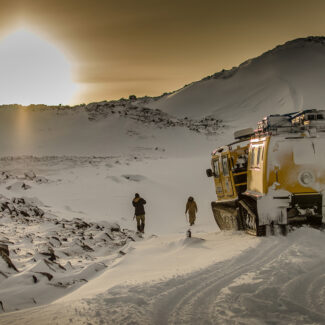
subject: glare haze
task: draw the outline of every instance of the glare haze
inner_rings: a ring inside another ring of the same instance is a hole
[[[324,14],[325,1],[283,0],[264,1],[252,0],[241,1],[235,0],[204,0],[199,2],[192,0],[164,1],[140,0],[136,1],[88,0],[20,0],[16,1],[0,0],[0,38],[5,36],[18,28],[27,28],[34,31],[63,52],[72,64],[73,79],[80,87],[73,100],[74,104],[116,99],[134,94],[138,96],[158,96],[165,92],[174,91],[223,69],[230,69],[251,58],[256,57],[278,45],[297,38],[311,36],[320,36],[325,34]]]
[[[70,64],[64,56],[59,50],[49,43],[36,35],[26,30],[20,29],[6,36],[0,43],[0,100],[1,104],[20,104],[24,105],[35,104],[46,104],[51,105],[68,104],[76,89],[76,85],[71,81]]]

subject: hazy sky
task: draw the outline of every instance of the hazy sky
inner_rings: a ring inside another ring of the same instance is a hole
[[[257,56],[270,49],[291,39],[313,35],[325,35],[325,1],[321,0],[300,1],[256,0],[216,0],[212,1],[202,0],[167,0],[163,1],[147,0],[52,0],[16,0],[4,1],[0,0],[0,38],[4,37],[18,28],[25,28],[35,33],[58,48],[66,57],[71,64],[73,81],[82,86],[80,92],[74,99],[74,103],[96,101],[126,97],[130,94],[143,95],[159,95],[164,92],[175,90],[186,84],[212,74],[224,68],[228,69],[241,63],[246,59]]]

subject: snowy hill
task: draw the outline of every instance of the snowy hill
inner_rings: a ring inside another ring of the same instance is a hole
[[[238,67],[229,70],[225,70],[191,84],[150,104],[151,108],[158,108],[173,115],[181,117],[199,117],[212,115],[218,119],[226,121],[233,121],[235,115],[236,119],[255,124],[263,116],[273,113],[286,113],[306,108],[325,108],[325,94],[323,90],[325,82],[325,37],[309,37],[288,42],[256,58],[246,61]]]

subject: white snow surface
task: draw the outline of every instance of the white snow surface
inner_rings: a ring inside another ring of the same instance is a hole
[[[220,232],[213,219],[210,204],[215,198],[213,182],[205,176],[205,169],[210,167],[210,152],[216,147],[231,142],[233,131],[255,125],[256,121],[271,113],[284,113],[310,107],[322,108],[324,92],[321,88],[325,72],[323,39],[295,41],[250,61],[231,71],[225,71],[166,96],[126,101],[96,103],[73,108],[0,108],[0,194],[9,199],[24,197],[25,203],[43,209],[46,223],[38,221],[31,228],[8,217],[8,212],[0,212],[4,219],[0,220],[0,238],[7,237],[11,260],[17,264],[19,273],[12,271],[0,256],[0,270],[8,277],[2,276],[0,284],[0,324],[275,324],[323,324],[325,320],[324,232],[305,227],[296,230],[285,237],[256,238],[240,232]],[[14,247],[24,248],[36,256],[36,264],[42,254],[33,251],[42,240],[52,236],[62,222],[70,223],[78,218],[94,226],[117,224],[129,234],[136,229],[131,202],[136,191],[146,199],[146,225],[144,238],[119,242],[117,249],[98,248],[102,234],[69,234],[69,241],[83,235],[94,252],[75,257],[69,269],[68,258],[61,253],[63,249],[55,239],[43,246],[58,250],[56,262],[67,266],[65,272],[54,274],[54,283],[64,282],[65,286],[55,286],[44,276],[34,285],[32,275],[35,262],[13,252]],[[184,214],[186,201],[190,195],[195,198],[199,210],[196,223],[192,228],[193,238],[186,238],[187,222]],[[103,268],[95,272],[95,266],[103,262]],[[75,267],[80,257],[80,269]],[[147,110],[148,106],[161,110]]]
[[[285,237],[274,237],[259,239],[236,233],[218,233],[200,236],[190,239],[166,237],[152,239],[142,242],[120,262],[99,277],[71,295],[53,304],[43,307],[38,307],[23,311],[0,315],[3,324],[229,324],[323,324],[325,319],[324,300],[324,255],[321,249],[325,242],[324,233],[308,228],[301,228]],[[210,258],[211,265],[207,266],[207,258]],[[192,271],[184,275],[187,268]]]

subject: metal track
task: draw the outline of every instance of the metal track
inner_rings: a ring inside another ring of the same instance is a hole
[[[257,213],[256,202],[251,199],[249,200],[253,202],[247,202],[249,201],[243,199],[238,202],[241,207],[242,207],[241,212],[242,210],[241,216],[243,220],[244,228],[244,229],[248,234],[258,236],[265,236],[266,234],[266,227],[265,225],[261,226],[259,226],[259,222]]]

